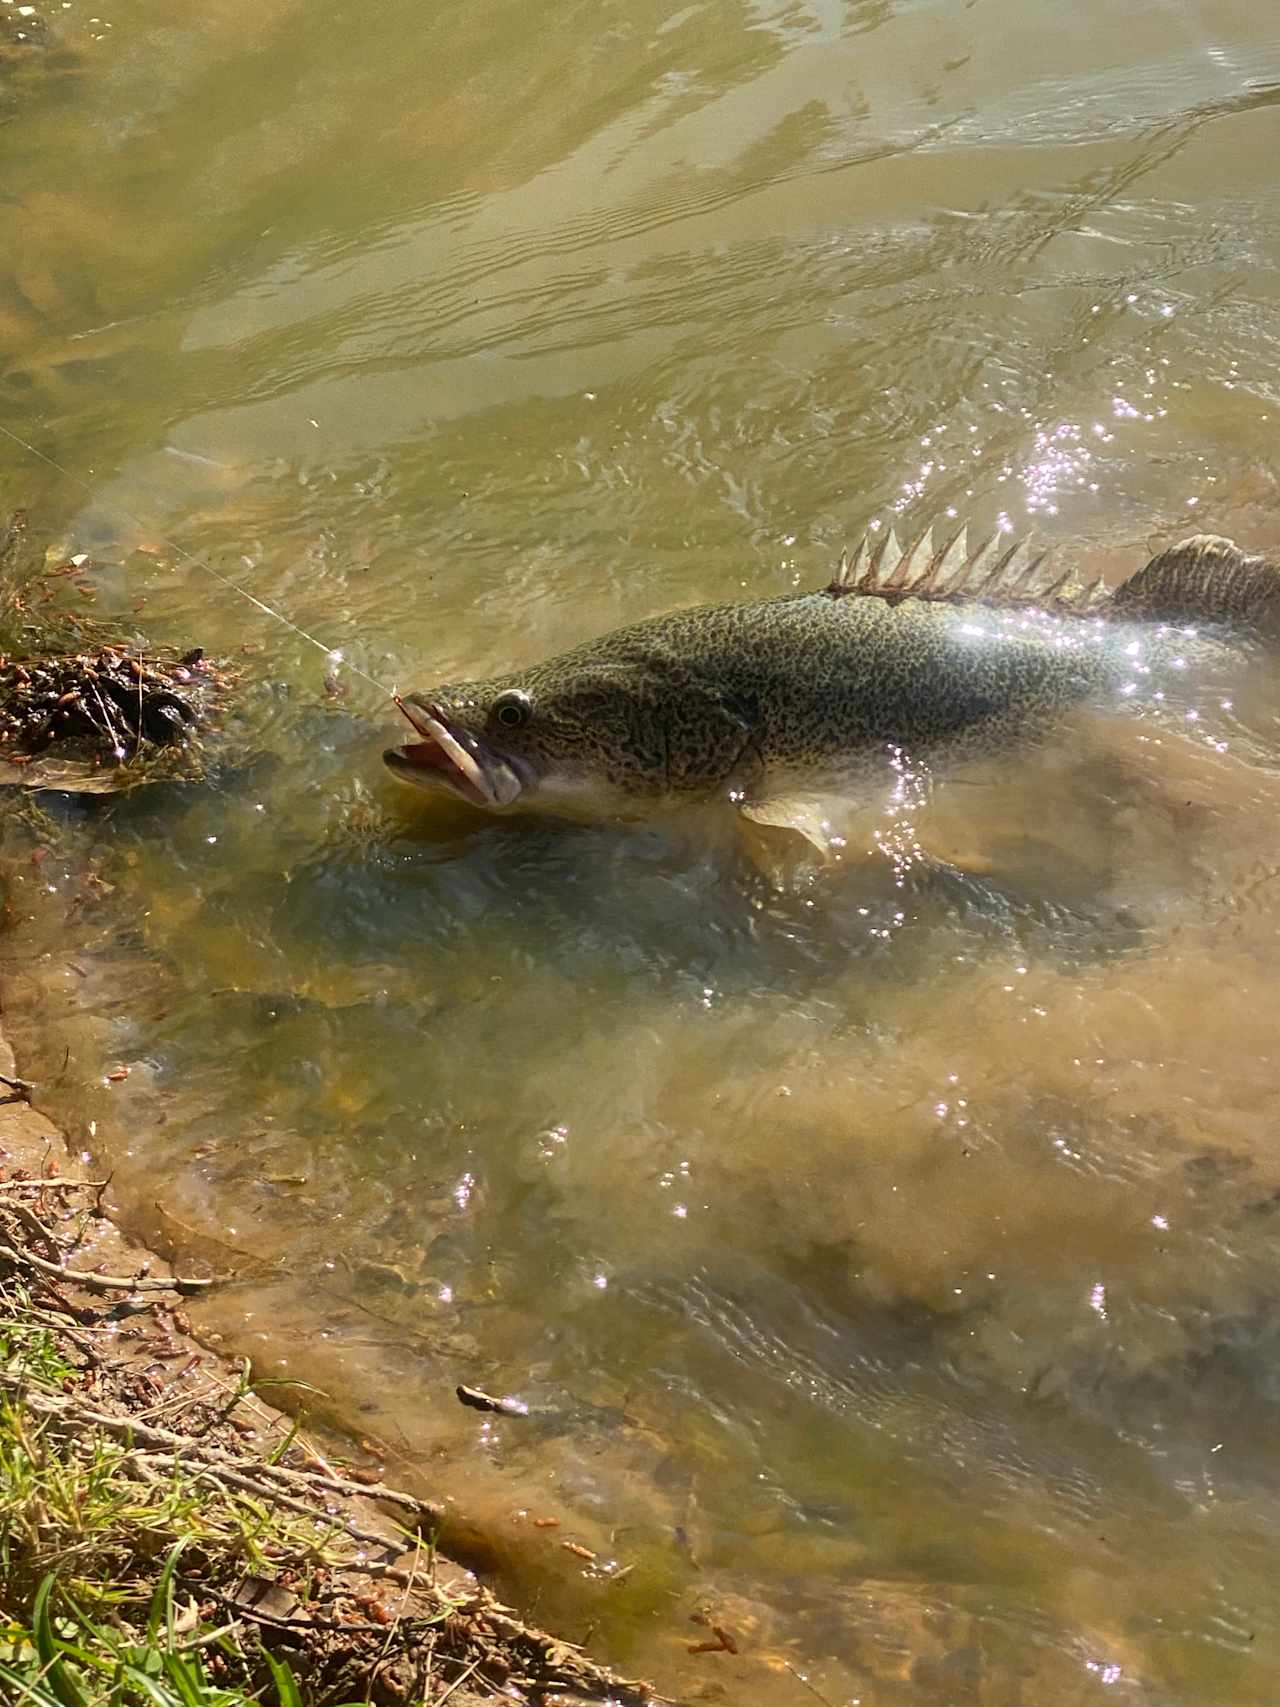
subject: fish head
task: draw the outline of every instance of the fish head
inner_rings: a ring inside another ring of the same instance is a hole
[[[506,679],[476,682],[408,695],[398,702],[418,738],[384,754],[387,765],[403,780],[493,812],[524,808],[573,816],[640,815],[721,787],[744,748],[744,727],[702,679],[634,633],[592,644]]]
[[[495,705],[477,714],[477,702],[463,689],[442,688],[431,694],[417,693],[396,697],[396,704],[412,726],[416,739],[384,751],[384,763],[402,780],[437,794],[450,795],[481,809],[500,811],[515,805],[535,779],[531,766],[521,756],[509,736],[516,734],[528,715],[523,699],[514,693],[501,710],[511,727],[508,733]],[[504,737],[495,743],[489,734],[489,724],[497,724]]]

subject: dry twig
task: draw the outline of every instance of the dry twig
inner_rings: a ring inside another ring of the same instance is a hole
[[[28,1266],[47,1276],[95,1290],[121,1290],[129,1292],[164,1291],[184,1294],[203,1290],[216,1284],[216,1278],[177,1277],[162,1279],[146,1276],[127,1277],[72,1270],[0,1243],[0,1255],[18,1266]]]

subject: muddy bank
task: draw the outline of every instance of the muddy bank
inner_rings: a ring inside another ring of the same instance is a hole
[[[31,1106],[8,1045],[0,1039],[0,1385],[5,1399],[0,1453],[32,1471],[31,1493],[10,1499],[0,1517],[6,1543],[0,1577],[0,1612],[31,1639],[12,1646],[13,1684],[23,1682],[22,1659],[86,1682],[126,1649],[155,1668],[208,1666],[207,1682],[292,1699],[278,1667],[287,1667],[304,1701],[453,1702],[462,1707],[498,1697],[540,1706],[608,1701],[638,1707],[657,1701],[648,1687],[619,1680],[569,1645],[526,1625],[465,1570],[436,1551],[435,1538],[446,1525],[443,1507],[387,1486],[368,1444],[309,1434],[256,1394],[248,1361],[236,1364],[195,1337],[184,1304],[216,1284],[216,1276],[170,1267],[127,1237],[116,1222],[110,1181],[92,1180],[55,1126]],[[40,1475],[57,1475],[60,1487],[85,1461],[128,1492],[93,1515],[89,1483],[63,1517],[41,1494]],[[90,1588],[111,1606],[109,1621],[95,1622]],[[23,1520],[37,1505],[47,1513],[33,1528]],[[68,1616],[77,1624],[76,1642],[66,1642]]]

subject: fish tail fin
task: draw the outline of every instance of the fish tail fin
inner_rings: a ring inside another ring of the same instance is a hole
[[[1114,590],[1107,603],[1110,612],[1173,622],[1226,622],[1249,628],[1280,644],[1280,568],[1261,555],[1246,554],[1226,537],[1196,534],[1163,551]]]

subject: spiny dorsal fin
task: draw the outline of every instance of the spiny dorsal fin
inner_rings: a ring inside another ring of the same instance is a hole
[[[1024,582],[1029,585],[1035,584],[1035,577],[1047,557],[1047,552],[1036,553],[1027,540],[1015,540],[1002,554],[987,578],[980,582],[973,580],[970,589],[973,596],[980,599],[1006,598],[1011,600]]]
[[[946,584],[950,577],[961,570],[967,560],[967,527],[963,525],[937,553],[918,583],[918,597],[927,598],[935,590]]]
[[[996,567],[1002,560],[1006,549],[1005,536],[998,531],[989,536],[966,561],[959,565],[948,586],[948,592],[958,592],[989,578]]]
[[[1029,553],[1029,560],[1022,574],[1012,578],[1007,588],[1008,595],[1016,599],[1025,596],[1030,589],[1040,587],[1044,567],[1050,557],[1047,549],[1037,555]]]
[[[930,526],[918,539],[905,550],[901,561],[890,580],[885,585],[887,590],[897,591],[910,584],[919,585],[932,570],[935,557],[932,530]]]
[[[903,556],[895,531],[891,527],[873,554],[865,579],[870,586],[882,589],[887,587]]]
[[[929,602],[968,603],[999,607],[1026,606],[1076,612],[1098,608],[1100,583],[1085,591],[1074,584],[1069,570],[1053,578],[1048,571],[1049,551],[1036,549],[1026,540],[1009,541],[1008,533],[998,532],[970,552],[964,526],[940,547],[935,547],[931,526],[902,546],[892,528],[874,546],[870,535],[864,535],[852,555],[842,553],[837,576],[826,590],[833,597],[873,595],[894,603],[915,599]]]
[[[836,600],[857,585],[858,575],[863,575],[871,551],[865,534],[858,541],[857,551],[852,556],[848,555],[848,545],[840,554],[840,567],[836,568],[836,578],[826,590]]]
[[[1160,552],[1113,590],[1101,577],[1086,587],[1075,583],[1069,570],[1053,577],[1047,568],[1049,554],[997,532],[971,552],[963,527],[946,544],[935,550],[930,529],[902,546],[892,530],[875,543],[865,535],[852,556],[842,554],[838,575],[825,591],[833,598],[848,596],[880,597],[892,605],[910,599],[1003,608],[1037,608],[1072,614],[1140,617],[1165,622],[1219,622],[1251,629],[1267,641],[1280,645],[1280,562],[1243,551],[1227,538],[1198,534]]]

